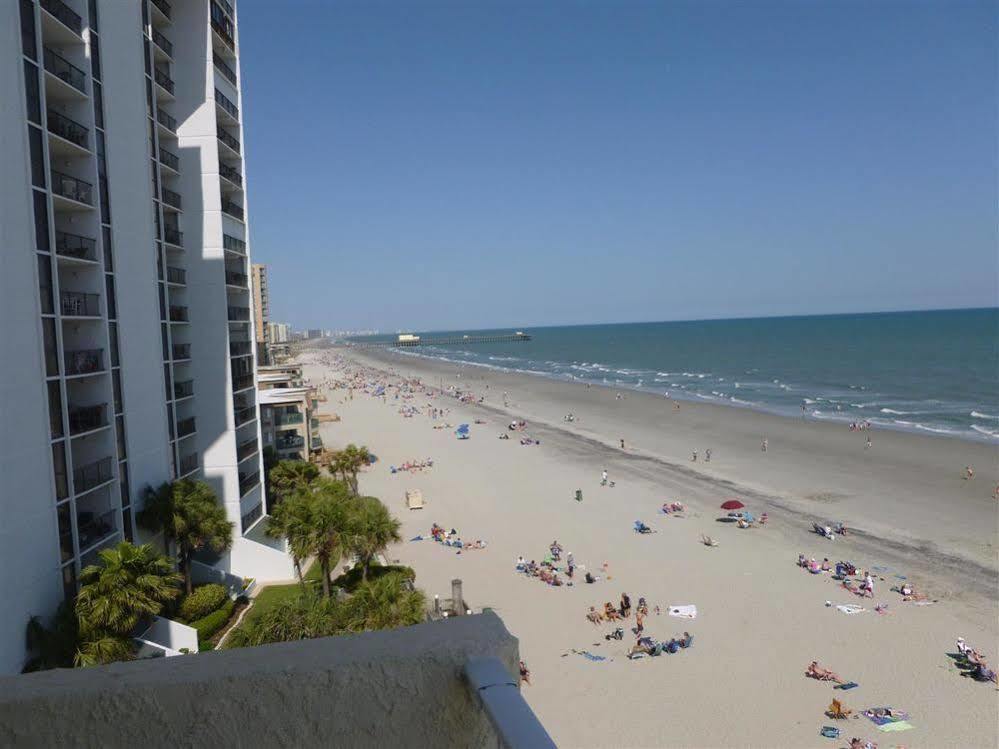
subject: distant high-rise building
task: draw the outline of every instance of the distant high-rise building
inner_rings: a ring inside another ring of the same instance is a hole
[[[255,325],[255,338],[257,345],[257,354],[260,359],[265,359],[265,344],[269,342],[269,293],[267,283],[267,273],[266,266],[262,264],[252,264],[252,292],[253,310]]]
[[[290,325],[283,323],[269,322],[270,343],[275,344],[287,343],[290,339]]]
[[[24,630],[31,615],[49,616],[63,598],[76,595],[81,568],[96,561],[99,551],[124,539],[149,540],[135,519],[147,487],[182,477],[203,478],[213,486],[235,528],[232,550],[202,563],[257,579],[291,578],[294,570],[284,549],[254,540],[265,511],[253,343],[260,334],[251,318],[238,46],[235,10],[228,0],[9,0],[0,3],[1,139],[4,187],[0,196],[0,313],[7,322],[0,366],[0,529],[5,563],[0,566],[0,674],[19,671],[24,655]]]

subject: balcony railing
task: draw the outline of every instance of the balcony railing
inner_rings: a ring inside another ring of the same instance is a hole
[[[298,449],[304,446],[305,441],[303,436],[294,434],[278,438],[275,443],[277,449],[281,450]]]
[[[248,307],[240,307],[228,306],[228,321],[249,321],[250,317],[250,311]]]
[[[215,102],[234,119],[238,121],[239,119],[239,112],[238,107],[219,90],[215,89]]]
[[[86,93],[86,74],[50,48],[44,46],[43,53],[44,68],[82,93]]]
[[[188,322],[189,318],[188,307],[179,305],[171,305],[169,308],[169,319],[173,322]]]
[[[196,430],[196,422],[194,416],[177,422],[177,430],[178,438],[182,438],[193,434]]]
[[[176,155],[162,148],[159,149],[159,159],[161,163],[174,171],[179,172],[179,157]]]
[[[227,80],[229,80],[233,85],[237,85],[237,77],[235,71],[230,66],[226,64],[223,58],[217,53],[213,51],[213,61],[215,65]]]
[[[258,444],[256,438],[253,438],[238,445],[236,450],[237,460],[242,461],[258,452]]]
[[[83,407],[74,407],[71,405],[69,411],[69,427],[71,436],[103,427],[108,425],[106,416],[107,404],[98,405]]]
[[[182,199],[180,194],[168,189],[164,187],[161,187],[161,197],[162,201],[179,210],[182,210]]]
[[[58,255],[84,260],[96,261],[96,240],[80,236],[57,230],[55,233],[56,245],[56,251]]]
[[[155,44],[169,56],[173,57],[173,45],[162,33],[155,29],[152,29],[152,39]]]
[[[110,510],[96,517],[90,512],[78,512],[77,521],[79,543],[81,551],[95,546],[116,533],[115,520],[116,510]]]
[[[89,133],[89,129],[77,122],[51,109],[48,109],[46,120],[48,131],[69,141],[84,148],[88,148]]]
[[[219,4],[232,20],[234,17],[234,12],[233,8],[231,4],[225,0],[219,0]]]
[[[244,241],[226,234],[223,234],[223,249],[246,255],[246,244]]]
[[[323,447],[323,442],[321,437],[311,437],[310,450],[321,450]]]
[[[103,371],[103,349],[84,349],[66,351],[64,356],[66,373],[68,375],[80,375],[94,373]]]
[[[286,413],[282,414],[274,414],[274,422],[275,426],[284,426],[295,425],[303,423],[303,414],[299,413]]]
[[[219,164],[219,170],[220,176],[241,187],[242,187],[242,177],[238,169],[229,166],[220,161]]]
[[[254,382],[252,373],[245,375],[234,375],[232,379],[233,385],[233,391],[236,392],[246,389],[253,386]]]
[[[174,393],[175,399],[179,399],[193,396],[194,392],[194,380],[178,381],[174,383]]]
[[[312,417],[310,420],[310,429],[314,430],[320,427],[320,422],[318,418]]]
[[[178,475],[181,476],[186,476],[199,468],[199,456],[196,452],[185,456],[180,459]]]
[[[186,283],[186,269],[168,266],[166,269],[167,275],[167,281],[170,283],[185,285]]]
[[[254,472],[250,474],[239,474],[239,479],[240,495],[242,496],[248,493],[253,488],[259,484],[259,472]]]
[[[237,427],[242,425],[256,418],[256,406],[250,406],[234,410],[234,420]]]
[[[72,177],[57,171],[53,170],[51,172],[53,192],[57,195],[89,205],[93,205],[93,186],[89,183]]]
[[[78,35],[82,34],[82,18],[76,13],[60,0],[41,0],[41,7],[47,11]]]
[[[229,346],[231,356],[244,356],[252,353],[252,343],[245,341],[230,341]]]
[[[177,120],[160,108],[157,108],[157,121],[170,131],[176,134],[177,128]]]
[[[239,287],[246,288],[248,285],[249,280],[247,275],[236,271],[225,270],[225,278],[226,284]]]
[[[105,483],[113,478],[113,466],[111,457],[107,457],[73,470],[74,487],[77,494],[87,491],[101,484]]]
[[[235,44],[233,36],[233,25],[230,19],[225,16],[224,12],[218,4],[213,2],[211,8],[211,26],[231,49],[234,49]]]
[[[173,360],[181,360],[190,359],[191,355],[191,344],[172,344],[172,356]]]
[[[157,7],[163,14],[165,16],[169,19],[172,17],[172,6],[165,0],[152,0],[153,5]]]
[[[183,233],[180,231],[171,227],[164,227],[164,240],[168,243],[179,247],[183,247]]]
[[[238,154],[240,151],[240,142],[232,135],[225,130],[221,125],[217,125],[217,138]]]
[[[174,82],[169,76],[168,72],[158,68],[154,68],[154,76],[156,83],[162,87],[171,94],[174,94],[175,87]]]
[[[224,197],[221,201],[221,210],[228,215],[241,221],[244,219],[244,212],[243,208],[234,202]]]
[[[60,304],[61,314],[66,317],[100,317],[100,298],[98,294],[85,293],[68,291],[61,291],[60,296]]]

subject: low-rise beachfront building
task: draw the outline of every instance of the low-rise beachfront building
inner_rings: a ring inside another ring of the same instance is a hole
[[[322,449],[322,441],[318,434],[319,422],[317,408],[318,404],[310,387],[275,387],[260,391],[259,398],[261,414],[263,448],[272,447],[278,460],[304,460],[311,454]]]

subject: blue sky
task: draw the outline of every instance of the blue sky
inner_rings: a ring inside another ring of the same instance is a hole
[[[271,269],[272,318],[299,327],[464,328],[996,305],[997,301],[997,10],[992,2],[484,2],[240,0],[239,11],[252,254]]]

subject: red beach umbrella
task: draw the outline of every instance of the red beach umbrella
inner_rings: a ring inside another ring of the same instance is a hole
[[[721,509],[728,510],[736,510],[744,508],[745,506],[741,501],[734,499],[730,499],[721,504]]]

